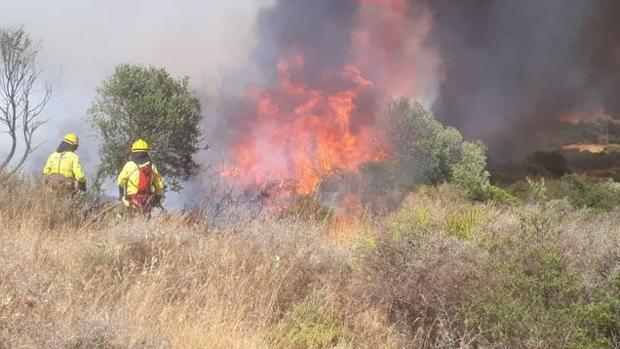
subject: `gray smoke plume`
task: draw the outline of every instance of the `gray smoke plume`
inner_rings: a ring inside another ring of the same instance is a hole
[[[434,23],[429,42],[438,49],[445,69],[445,78],[440,87],[439,96],[433,108],[439,117],[462,130],[468,137],[481,138],[487,142],[492,156],[496,162],[522,156],[537,147],[543,147],[551,142],[554,130],[561,126],[558,121],[568,115],[577,115],[584,119],[602,112],[620,119],[620,107],[618,96],[620,92],[620,27],[620,2],[613,0],[577,0],[573,1],[553,0],[531,0],[513,1],[491,0],[449,1],[429,1],[433,13]]]
[[[92,172],[97,164],[96,139],[88,136],[84,117],[99,84],[120,62],[162,66],[175,75],[188,75],[207,107],[205,127],[210,144],[218,146],[224,158],[229,147],[255,127],[255,105],[233,96],[244,95],[246,86],[253,84],[269,89],[278,85],[278,61],[294,50],[304,56],[304,68],[291,70],[291,79],[326,93],[348,89],[352,79],[325,79],[351,64],[358,67],[363,77],[375,83],[373,90],[363,91],[357,99],[353,128],[376,123],[387,101],[404,95],[420,100],[442,120],[459,128],[470,138],[483,138],[494,158],[499,160],[519,157],[533,148],[545,146],[564,117],[574,115],[587,119],[589,115],[604,113],[619,119],[620,68],[620,2],[615,0],[520,0],[267,0],[195,1],[137,0],[84,1],[4,0],[0,7],[0,25],[23,25],[33,38],[41,42],[40,65],[44,73],[43,79],[54,88],[52,100],[45,113],[50,122],[40,135],[39,141],[48,141],[31,157],[30,167],[37,170],[64,133],[76,130],[83,138],[81,154],[88,171]],[[385,13],[380,6],[390,6],[399,10]],[[283,109],[294,108],[294,102],[282,102]]]
[[[376,63],[361,68],[363,74],[376,82],[388,75],[399,75],[410,81],[411,89],[383,83],[385,90],[376,92],[396,98],[402,95],[418,99],[432,95],[432,109],[441,120],[457,127],[469,138],[480,138],[488,144],[492,158],[501,161],[520,157],[535,149],[554,144],[554,130],[563,127],[563,119],[589,120],[604,115],[620,119],[620,21],[620,2],[615,0],[544,0],[505,1],[501,0],[363,0],[321,1],[282,0],[260,13],[258,23],[258,41],[254,59],[267,77],[263,84],[273,80],[278,59],[291,47],[301,50],[308,64],[298,78],[312,85],[321,84],[322,72],[328,69],[337,69],[351,62],[351,52],[354,47],[356,30],[365,23],[375,42],[364,54]],[[430,18],[430,30],[417,51],[406,51],[407,44],[422,37],[414,30],[397,31],[399,23],[376,20],[380,13],[365,11],[380,4],[403,7],[403,12],[412,24]],[[370,114],[376,113],[378,107],[370,103]],[[407,60],[415,63],[407,65],[392,65]],[[430,105],[427,98],[422,104]]]

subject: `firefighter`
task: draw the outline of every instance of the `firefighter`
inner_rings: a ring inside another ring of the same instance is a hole
[[[74,133],[67,133],[64,137],[62,141],[55,152],[50,155],[44,168],[45,180],[46,184],[55,189],[72,193],[74,193],[78,190],[86,191],[86,180],[80,164],[78,155],[74,152],[79,148],[79,137]]]
[[[149,145],[145,140],[139,139],[131,146],[131,155],[130,160],[124,166],[118,177],[117,183],[119,187],[119,195],[120,199],[127,208],[136,209],[145,213],[149,213],[153,207],[160,207],[162,197],[164,193],[164,183],[155,165],[151,161],[149,154]]]

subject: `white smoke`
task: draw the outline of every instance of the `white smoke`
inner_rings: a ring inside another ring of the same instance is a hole
[[[255,20],[259,9],[270,1],[242,0],[217,1],[211,0],[174,1],[170,0],[100,0],[96,1],[70,0],[57,1],[37,0],[1,0],[0,5],[0,26],[23,26],[32,39],[40,43],[41,50],[38,56],[38,64],[43,72],[40,82],[47,82],[53,89],[52,99],[42,115],[50,121],[37,133],[36,142],[45,142],[29,159],[26,165],[27,171],[39,171],[49,153],[55,149],[63,134],[74,130],[81,138],[80,155],[87,174],[93,176],[98,163],[97,140],[89,132],[85,116],[102,81],[113,72],[115,66],[121,63],[162,66],[175,76],[189,76],[192,86],[204,100],[221,89],[227,76],[242,76],[250,73],[245,71],[250,67],[250,52],[255,44]],[[4,156],[8,139],[0,134],[0,157]],[[205,111],[213,107],[205,105]]]

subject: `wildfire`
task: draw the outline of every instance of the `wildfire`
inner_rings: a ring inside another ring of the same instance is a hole
[[[299,54],[292,54],[290,58],[280,60],[278,67],[279,82],[273,89],[252,89],[251,95],[256,105],[256,115],[258,119],[249,132],[231,151],[231,163],[221,171],[224,176],[248,179],[259,182],[269,179],[280,181],[295,180],[297,193],[302,195],[314,192],[322,177],[330,174],[337,170],[355,171],[360,164],[383,158],[376,130],[370,125],[358,125],[353,123],[354,117],[365,111],[359,109],[357,104],[365,94],[371,94],[373,90],[373,83],[363,77],[359,70],[353,66],[346,66],[342,71],[335,74],[326,74],[323,78],[333,82],[329,86],[343,86],[340,90],[330,91],[310,88],[307,83],[294,80],[291,76],[302,71],[305,64],[304,57]]]
[[[562,149],[569,150],[575,150],[581,152],[585,152],[594,154],[598,154],[602,153],[606,151],[606,145],[598,144],[570,144],[562,147]]]
[[[234,115],[227,147],[226,163],[221,170],[221,175],[232,181],[244,183],[263,183],[267,181],[294,183],[296,193],[302,195],[314,193],[323,178],[341,170],[355,172],[364,163],[388,158],[380,119],[381,111],[392,98],[403,96],[425,97],[431,80],[436,82],[437,60],[424,46],[424,40],[431,27],[430,15],[422,11],[413,21],[409,9],[411,2],[404,0],[358,0],[359,7],[355,14],[355,22],[349,30],[348,57],[343,57],[344,61],[322,60],[317,46],[304,43],[303,37],[297,42],[287,39],[276,67],[277,80],[249,87],[247,97],[252,107],[241,115]]]

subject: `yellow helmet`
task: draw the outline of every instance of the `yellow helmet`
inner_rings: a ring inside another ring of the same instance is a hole
[[[74,133],[69,133],[64,136],[63,141],[71,145],[75,145],[75,146],[79,145],[79,140],[78,136]]]
[[[149,145],[146,141],[142,139],[138,139],[138,140],[134,142],[131,148],[131,151],[134,152],[148,152],[150,149]]]

